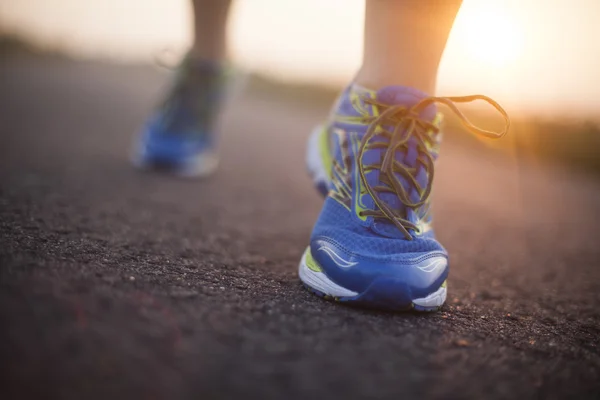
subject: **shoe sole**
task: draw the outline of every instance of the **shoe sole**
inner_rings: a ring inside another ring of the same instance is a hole
[[[329,175],[323,161],[323,153],[329,152],[327,138],[322,136],[326,134],[323,126],[318,126],[311,131],[308,141],[305,160],[306,160],[307,171],[314,185],[322,196],[326,197],[329,191],[328,187]]]
[[[201,178],[206,177],[214,173],[218,166],[219,162],[218,156],[212,152],[204,152],[182,162],[175,162],[158,158],[149,157],[137,152],[132,155],[131,160],[132,164],[137,168],[144,171],[156,171],[165,172],[183,178]]]
[[[330,301],[344,303],[350,305],[392,311],[403,311],[434,312],[439,310],[445,302],[447,295],[447,286],[446,281],[435,291],[424,297],[412,298],[408,289],[394,277],[378,277],[361,293],[355,292],[341,286],[330,280],[320,267],[321,271],[317,271],[306,264],[306,256],[311,248],[307,248],[299,264],[299,277],[305,287],[313,294]]]

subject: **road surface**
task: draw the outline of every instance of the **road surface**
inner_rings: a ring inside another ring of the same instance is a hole
[[[304,137],[329,110],[257,90],[236,95],[222,119],[222,168],[211,180],[190,181],[134,171],[127,160],[131,139],[166,81],[166,75],[148,67],[122,66],[27,56],[5,58],[0,65],[0,348],[2,367],[0,397],[4,399],[201,399],[226,398],[290,399],[531,398],[600,398],[600,183],[594,177],[464,144],[448,134],[436,175],[435,207],[438,235],[452,255],[448,302],[443,311],[430,315],[379,313],[326,302],[308,293],[298,282],[296,269],[322,201],[312,189],[303,167]]]

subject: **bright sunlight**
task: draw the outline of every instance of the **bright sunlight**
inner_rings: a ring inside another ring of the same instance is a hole
[[[464,47],[464,54],[470,59],[476,60],[480,63],[484,63],[491,67],[502,67],[517,62],[521,54],[524,35],[518,24],[505,9],[483,2],[478,3],[472,2],[470,6],[463,9],[455,27],[455,34]]]

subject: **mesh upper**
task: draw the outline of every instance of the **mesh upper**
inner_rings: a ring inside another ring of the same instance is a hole
[[[322,211],[313,230],[311,240],[322,239],[331,240],[350,254],[360,257],[389,260],[402,262],[419,256],[425,253],[436,251],[445,253],[445,249],[436,241],[431,231],[410,241],[396,238],[382,236],[375,233],[369,228],[358,224],[352,217],[351,212],[335,200],[329,197],[325,201]]]

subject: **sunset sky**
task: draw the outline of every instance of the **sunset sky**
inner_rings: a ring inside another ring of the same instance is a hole
[[[457,95],[477,92],[491,95],[512,108],[547,114],[555,112],[600,117],[600,0],[465,0],[451,36],[439,74],[438,94]],[[232,57],[245,67],[290,80],[343,84],[350,79],[358,66],[362,49],[363,0],[243,0],[235,3],[229,27]],[[65,0],[0,0],[0,29],[25,35],[40,43],[60,48],[80,57],[107,57],[121,61],[150,61],[165,48],[182,53],[190,41],[191,22],[188,2],[184,0],[107,0],[97,1]]]

